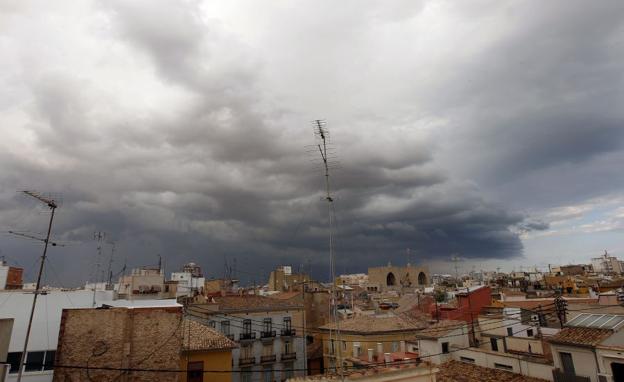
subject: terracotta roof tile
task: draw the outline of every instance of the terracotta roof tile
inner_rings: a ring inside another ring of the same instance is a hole
[[[242,296],[219,296],[213,297],[214,303],[218,305],[218,310],[222,311],[253,310],[272,309],[270,310],[283,309],[288,309],[301,308],[301,305],[294,301],[284,300],[262,296],[252,295],[246,295]]]
[[[605,329],[582,327],[565,327],[558,333],[547,340],[552,343],[567,344],[585,346],[595,346],[614,333],[611,330]]]
[[[217,350],[226,349],[230,349],[238,347],[236,343],[217,331],[208,326],[196,321],[188,319],[184,319],[182,328],[183,332],[183,350],[188,351]]]
[[[397,331],[415,331],[427,327],[428,323],[424,320],[412,319],[405,316],[358,316],[346,320],[340,321],[340,330],[344,332],[369,333],[377,333]],[[335,330],[336,327],[334,323],[330,323],[318,328],[322,330]]]
[[[458,361],[450,361],[438,366],[440,370],[436,377],[436,382],[542,382],[546,380],[526,376],[506,371],[478,366]]]
[[[443,337],[453,331],[461,328],[468,325],[465,321],[449,320],[444,320],[437,323],[431,325],[427,328],[420,331],[416,334],[416,338],[431,338],[435,339]]]

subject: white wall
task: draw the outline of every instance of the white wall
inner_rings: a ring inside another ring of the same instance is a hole
[[[495,364],[499,364],[511,366],[514,373],[520,374],[532,377],[553,381],[553,377],[552,372],[553,368],[551,365],[532,362],[528,362],[524,360],[519,359],[519,357],[503,353],[491,352],[480,349],[471,348],[471,349],[460,350],[452,353],[453,359],[464,362],[461,358],[463,357],[473,359],[475,365],[490,368],[496,368]]]
[[[571,353],[576,375],[582,376],[590,378],[591,382],[598,382],[597,373],[598,375],[598,367],[596,364],[596,356],[592,350],[584,348],[567,346],[556,344],[551,344],[552,354],[555,368],[557,368],[563,371],[563,369],[559,353],[564,352]]]
[[[6,282],[7,282],[9,266],[1,265],[0,266],[0,290],[4,290],[6,287]]]
[[[441,364],[451,359],[454,349],[468,347],[469,345],[468,331],[467,326],[464,326],[446,334],[444,338],[440,338],[436,340],[432,339],[418,339],[418,352],[421,357],[428,357],[425,359],[435,364]],[[447,342],[449,343],[449,354],[438,354],[442,352],[442,343]]]

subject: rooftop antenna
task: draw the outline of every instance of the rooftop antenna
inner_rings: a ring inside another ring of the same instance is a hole
[[[101,262],[102,256],[102,243],[106,237],[106,233],[100,231],[98,232],[94,232],[94,238],[97,242],[97,253],[96,268],[93,286],[93,290],[92,305],[94,308],[96,305],[96,293],[98,276],[100,273]]]
[[[410,266],[411,265],[410,256],[411,249],[409,248],[406,249],[406,254],[407,266]]]
[[[458,262],[460,261],[460,257],[456,254],[453,254],[451,258],[451,262],[452,260],[454,264],[455,274],[456,285],[458,285],[459,280],[458,271]]]
[[[23,370],[24,370],[25,366],[28,345],[36,304],[37,298],[40,292],[41,280],[47,253],[48,245],[50,241],[51,230],[55,211],[58,206],[55,200],[43,196],[37,192],[29,191],[22,191],[23,193],[41,201],[49,207],[51,211],[46,237],[44,240],[44,247],[37,278],[29,320],[24,343],[24,347],[21,356],[20,365],[16,381],[21,382]]]
[[[111,252],[109,260],[107,273],[108,277],[108,279],[106,288],[112,290],[112,266],[114,257],[115,249],[115,242],[111,240],[110,242],[111,246]]]
[[[335,260],[335,256],[333,250],[333,219],[332,215],[333,209],[333,199],[331,195],[330,178],[328,158],[327,143],[329,137],[329,133],[326,127],[326,122],[322,120],[316,120],[313,122],[315,134],[320,141],[317,145],[319,151],[322,159],[324,169],[325,181],[325,200],[327,201],[328,209],[329,247],[330,279],[331,277],[331,303],[330,301],[331,316],[335,324],[336,330],[336,335],[338,347],[338,357],[340,361],[338,372],[343,382],[344,380],[344,373],[342,355],[342,350],[340,332],[340,325],[337,312],[337,306]]]

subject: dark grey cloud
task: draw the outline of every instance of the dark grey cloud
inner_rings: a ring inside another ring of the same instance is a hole
[[[118,244],[116,266],[155,263],[160,253],[171,270],[190,260],[203,264],[209,275],[221,275],[224,258],[255,274],[282,263],[310,264],[318,277],[326,275],[327,208],[322,199],[323,181],[309,120],[327,117],[339,166],[331,173],[335,194],[336,242],[340,270],[360,271],[367,266],[404,261],[409,247],[413,262],[447,258],[455,252],[466,258],[507,259],[523,255],[521,233],[548,229],[548,224],[523,212],[537,206],[552,206],[558,195],[568,201],[611,191],[618,182],[571,188],[578,175],[596,178],[614,173],[622,144],[621,114],[615,106],[621,99],[621,55],[614,49],[622,43],[621,8],[609,1],[582,13],[560,2],[546,5],[497,3],[476,8],[435,2],[384,4],[345,4],[327,15],[328,3],[294,9],[277,4],[259,9],[252,2],[238,8],[229,4],[126,2],[121,1],[52,8],[18,4],[3,12],[0,44],[14,55],[0,60],[6,70],[0,102],[0,121],[6,133],[0,152],[0,226],[43,231],[46,217],[34,203],[14,191],[26,188],[62,192],[64,201],[55,224],[55,237],[69,246],[55,249],[52,261],[60,279],[75,283],[90,277],[95,255],[92,231],[106,231]],[[0,246],[26,263],[36,258],[39,247],[2,235]],[[34,24],[35,15],[54,15]],[[462,36],[471,29],[474,39]]]

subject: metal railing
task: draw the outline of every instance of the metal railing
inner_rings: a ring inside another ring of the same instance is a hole
[[[244,332],[239,334],[239,339],[240,341],[249,340],[255,340],[256,336],[256,333],[254,332],[248,332],[246,333]]]
[[[285,337],[288,336],[295,336],[296,334],[296,330],[291,328],[289,329],[282,329],[280,334]]]
[[[275,362],[276,360],[276,355],[272,354],[274,355],[262,355],[261,358],[261,363],[266,363]]]
[[[254,357],[244,357],[239,359],[239,365],[241,366],[254,365],[256,362],[256,358]]]
[[[274,330],[270,330],[272,331],[262,331],[261,334],[261,338],[272,338],[276,337],[276,331]]]
[[[289,353],[283,353],[281,356],[281,360],[283,361],[288,360],[292,360],[296,359],[296,352],[291,352]]]
[[[581,376],[573,374],[567,374],[560,370],[560,369],[556,369],[552,371],[553,375],[554,382],[591,382],[591,379],[589,377]]]

